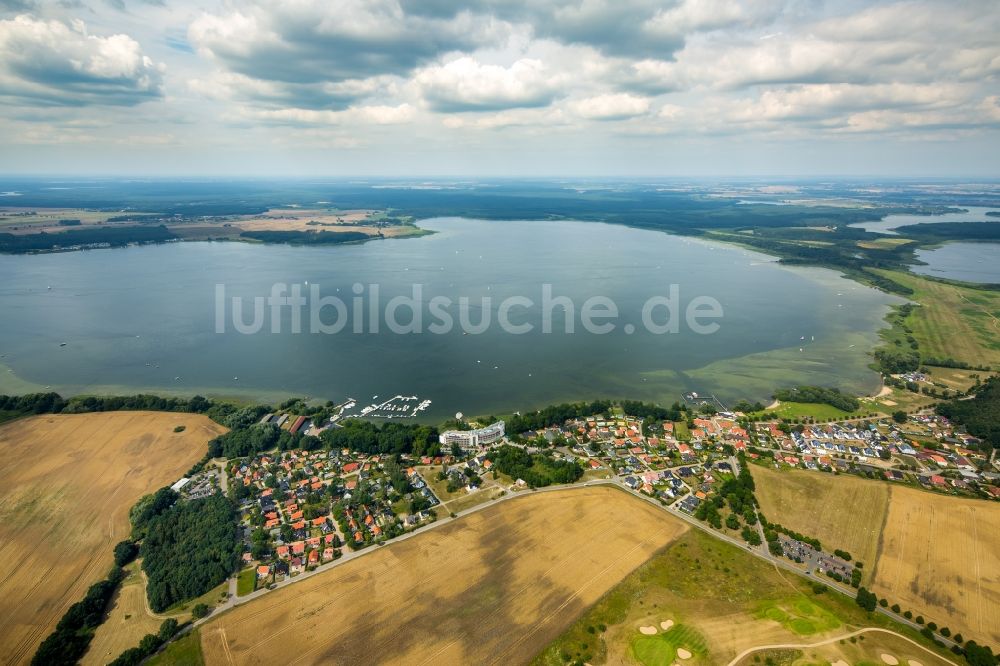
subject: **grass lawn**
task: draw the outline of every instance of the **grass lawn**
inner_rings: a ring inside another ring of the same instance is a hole
[[[668,631],[652,636],[640,635],[633,640],[631,647],[632,653],[638,661],[646,666],[657,666],[661,664],[669,664],[675,661],[678,649],[684,649],[696,656],[704,656],[708,651],[705,639],[696,629],[683,624],[671,627]]]
[[[690,433],[686,422],[674,422],[674,437],[680,441],[690,441]]]
[[[867,408],[864,404],[858,411],[848,412],[827,404],[815,403],[782,402],[777,408],[764,412],[765,417],[790,419],[801,418],[812,418],[818,421],[836,420],[863,416],[873,410]]]
[[[806,598],[801,597],[787,602],[766,601],[761,603],[755,613],[755,617],[768,619],[778,622],[796,634],[802,636],[807,636],[832,630],[841,626],[840,621],[831,613]]]
[[[256,586],[256,572],[254,568],[243,569],[238,575],[237,584],[237,596],[244,596],[253,592]]]
[[[195,630],[169,644],[163,652],[153,656],[146,662],[147,666],[203,666],[205,662],[202,651],[199,630]]]
[[[987,364],[994,367],[1000,363],[1000,292],[935,281],[907,273],[892,271],[877,270],[876,272],[913,289],[915,293],[909,298],[921,304],[905,319],[918,343],[922,355],[940,358],[951,358],[973,365]]]

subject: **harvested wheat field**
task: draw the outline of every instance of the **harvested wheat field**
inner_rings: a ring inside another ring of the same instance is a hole
[[[526,663],[544,646],[567,628],[588,606],[687,528],[680,521],[651,505],[614,488],[592,487],[528,494],[462,518],[415,537],[389,545],[356,560],[238,607],[201,628],[203,650],[208,664],[427,664]]]
[[[6,663],[26,663],[69,606],[81,598],[89,585],[101,579],[112,565],[112,546],[128,534],[128,510],[140,496],[176,480],[204,454],[207,441],[225,430],[202,416],[178,413],[138,412],[112,412],[78,415],[47,415],[18,420],[0,427],[0,560],[5,563],[4,577],[0,580],[0,650]],[[172,432],[177,425],[187,426],[183,433]]]
[[[136,646],[146,634],[157,633],[165,616],[155,617],[149,611],[145,597],[145,587],[142,582],[136,562],[128,567],[129,573],[118,592],[113,599],[111,607],[105,622],[98,627],[88,650],[81,662],[81,666],[99,666],[109,663],[125,650]]]
[[[756,484],[756,495],[767,520],[820,540],[828,552],[838,549],[846,550],[857,560],[870,567],[875,563],[879,538],[889,504],[889,489],[888,484],[847,475],[837,475],[794,469],[776,470],[770,467],[751,465],[750,469]]]
[[[943,496],[908,488],[894,486],[875,576],[874,591],[902,607],[963,635],[967,639],[996,646],[1000,645],[1000,504],[989,502]]]

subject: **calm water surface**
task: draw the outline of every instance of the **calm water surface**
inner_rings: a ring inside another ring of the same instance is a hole
[[[937,215],[896,214],[888,215],[880,221],[859,223],[850,225],[869,231],[895,235],[895,229],[908,225],[953,222],[980,222],[994,220],[998,218],[986,216],[985,213],[998,210],[994,208],[969,206],[963,208],[963,212],[948,213]]]
[[[336,400],[403,394],[433,399],[429,417],[514,410],[570,399],[626,397],[672,402],[685,390],[715,392],[726,401],[744,397],[766,399],[777,384],[822,382],[856,390],[872,389],[878,384],[865,356],[892,298],[821,269],[790,269],[749,251],[620,226],[572,222],[495,222],[442,218],[423,223],[435,235],[338,247],[300,247],[230,243],[186,243],[29,256],[0,256],[0,365],[0,390],[24,390],[28,383],[68,392],[140,390],[279,398],[300,395]],[[323,294],[349,298],[353,283],[378,284],[383,303],[421,283],[425,301],[434,296],[492,298],[491,315],[502,297],[526,296],[537,305],[516,310],[515,321],[538,321],[542,284],[575,301],[578,333],[567,335],[558,316],[552,334],[510,335],[495,326],[482,335],[369,333],[291,334],[285,317],[281,333],[215,333],[215,285],[225,284],[228,296],[267,296],[274,282],[300,283],[320,284]],[[671,283],[679,286],[682,307],[696,296],[713,296],[725,309],[720,330],[712,335],[647,333],[640,324],[640,309],[648,297],[668,294]],[[621,311],[616,330],[605,336],[579,331],[579,306],[594,294],[610,297]],[[627,322],[639,327],[631,336],[623,330]]]
[[[993,243],[952,242],[930,250],[918,250],[914,253],[918,259],[927,264],[912,266],[912,271],[921,274],[976,283],[1000,283],[1000,244]]]

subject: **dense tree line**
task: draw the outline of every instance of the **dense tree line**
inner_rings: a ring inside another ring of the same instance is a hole
[[[506,431],[514,436],[524,432],[543,429],[547,427],[563,425],[567,420],[573,420],[601,414],[609,415],[614,403],[608,400],[597,400],[588,402],[566,403],[548,406],[533,412],[511,416],[506,422]],[[668,409],[654,404],[637,401],[626,400],[621,402],[620,406],[625,414],[649,421],[681,420],[684,408],[676,402]]]
[[[91,585],[83,599],[70,607],[57,624],[56,629],[41,643],[31,662],[33,666],[55,666],[76,664],[87,651],[95,630],[103,622],[107,608],[118,586],[124,577],[124,572],[116,566],[106,579]]]
[[[17,396],[0,395],[0,412],[8,412],[14,415],[21,415],[51,413],[58,413],[65,407],[65,401],[58,393],[52,392],[36,393]]]
[[[874,356],[881,372],[885,374],[899,374],[915,371],[919,369],[921,362],[919,353],[913,350],[883,348],[875,351]]]
[[[684,408],[679,403],[675,402],[668,408],[664,408],[654,404],[637,401],[626,400],[621,402],[621,407],[626,415],[637,417],[647,421],[679,421],[684,420]]]
[[[146,394],[139,394],[128,396],[77,396],[67,399],[54,392],[47,392],[14,396],[0,395],[0,410],[23,415],[49,413],[88,413],[110,411],[154,411],[187,412],[203,414],[224,425],[228,416],[240,409],[230,403],[216,402],[197,395],[190,398],[175,398]]]
[[[303,231],[262,230],[258,231],[244,231],[239,236],[268,243],[282,243],[300,245],[320,245],[339,244],[363,241],[376,237],[362,232],[350,231],[335,232],[327,231]]]
[[[859,400],[855,397],[842,393],[839,389],[813,386],[799,386],[795,388],[778,390],[774,395],[775,399],[783,402],[814,403],[826,404],[848,412],[857,410],[860,406]]]
[[[140,540],[145,534],[149,525],[154,518],[167,512],[179,498],[179,494],[169,487],[164,487],[151,494],[144,495],[131,507],[129,516],[133,537]]]
[[[984,222],[947,222],[925,223],[903,226],[893,230],[903,237],[915,238],[925,242],[956,240],[964,240],[987,241],[1000,240],[1000,222],[994,221]]]
[[[114,556],[115,565],[119,567],[123,567],[132,562],[137,556],[139,551],[138,544],[130,539],[126,539],[116,544],[113,552]]]
[[[234,458],[251,456],[263,451],[274,448],[283,433],[288,435],[287,431],[283,431],[272,423],[256,423],[248,427],[232,430],[214,439],[209,442],[209,456],[216,457]]]
[[[567,420],[580,418],[592,415],[606,413],[610,411],[612,404],[609,400],[596,400],[591,402],[569,403],[548,406],[533,412],[512,415],[506,422],[505,426],[506,432],[516,435],[531,430],[538,430],[551,426],[560,425]]]
[[[147,591],[150,604],[154,611],[160,612],[177,602],[199,596],[223,582],[235,569],[239,561],[241,546],[237,532],[237,515],[235,507],[229,499],[221,495],[213,495],[207,498],[186,502],[178,502],[149,521],[141,546],[142,566],[149,579]]]
[[[531,454],[519,447],[505,445],[500,448],[490,457],[497,470],[515,479],[521,479],[531,487],[543,487],[553,484],[573,483],[583,475],[583,468],[576,462],[564,460],[557,460],[549,455],[539,453]]]
[[[991,377],[981,386],[971,400],[955,400],[939,403],[936,409],[939,414],[957,423],[964,425],[969,433],[981,439],[989,446],[1000,449],[1000,377]]]
[[[364,453],[430,455],[440,454],[439,434],[436,427],[423,424],[409,424],[389,422],[380,426],[372,422],[355,419],[344,420],[341,427],[327,429],[319,436],[327,448],[334,449],[345,448]]]
[[[856,597],[856,604],[870,613],[874,611],[878,602],[878,596],[863,587],[859,587]]]
[[[0,233],[0,252],[13,253],[24,253],[44,251],[82,245],[107,244],[113,247],[120,247],[134,243],[148,243],[163,242],[176,239],[176,235],[164,226],[135,226],[97,227],[67,230],[56,233],[47,233],[43,232],[17,235],[8,233]]]

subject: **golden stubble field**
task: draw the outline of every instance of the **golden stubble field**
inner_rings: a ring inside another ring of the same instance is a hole
[[[819,539],[828,552],[838,549],[846,550],[869,569],[875,564],[880,534],[888,511],[890,489],[887,484],[848,475],[835,475],[795,469],[777,470],[752,464],[750,469],[756,484],[756,494],[766,519],[793,530]]]
[[[191,414],[148,412],[111,412],[79,415],[47,415],[18,420],[0,427],[0,559],[5,565],[0,582],[0,651],[5,663],[28,663],[37,647],[70,605],[81,599],[88,586],[101,579],[112,565],[112,547],[129,533],[128,510],[140,496],[176,480],[203,455],[207,441],[225,430],[205,417]],[[187,427],[183,433],[172,432],[178,424]]]
[[[88,650],[81,661],[81,666],[100,666],[109,663],[125,650],[137,646],[142,638],[149,633],[157,633],[162,622],[161,618],[154,617],[149,611],[145,597],[145,589],[138,566],[132,565],[128,576],[113,599],[108,616],[103,624],[98,627]]]
[[[1000,503],[942,496],[905,487],[893,487],[888,517],[875,576],[874,592],[900,606],[963,635],[996,648],[1000,643]]]
[[[592,603],[688,527],[657,508],[614,488],[593,487],[531,494],[491,507],[420,535],[390,545],[303,582],[294,584],[224,614],[200,630],[207,664],[372,664],[381,663],[430,664],[493,664],[525,663],[570,625]]]

